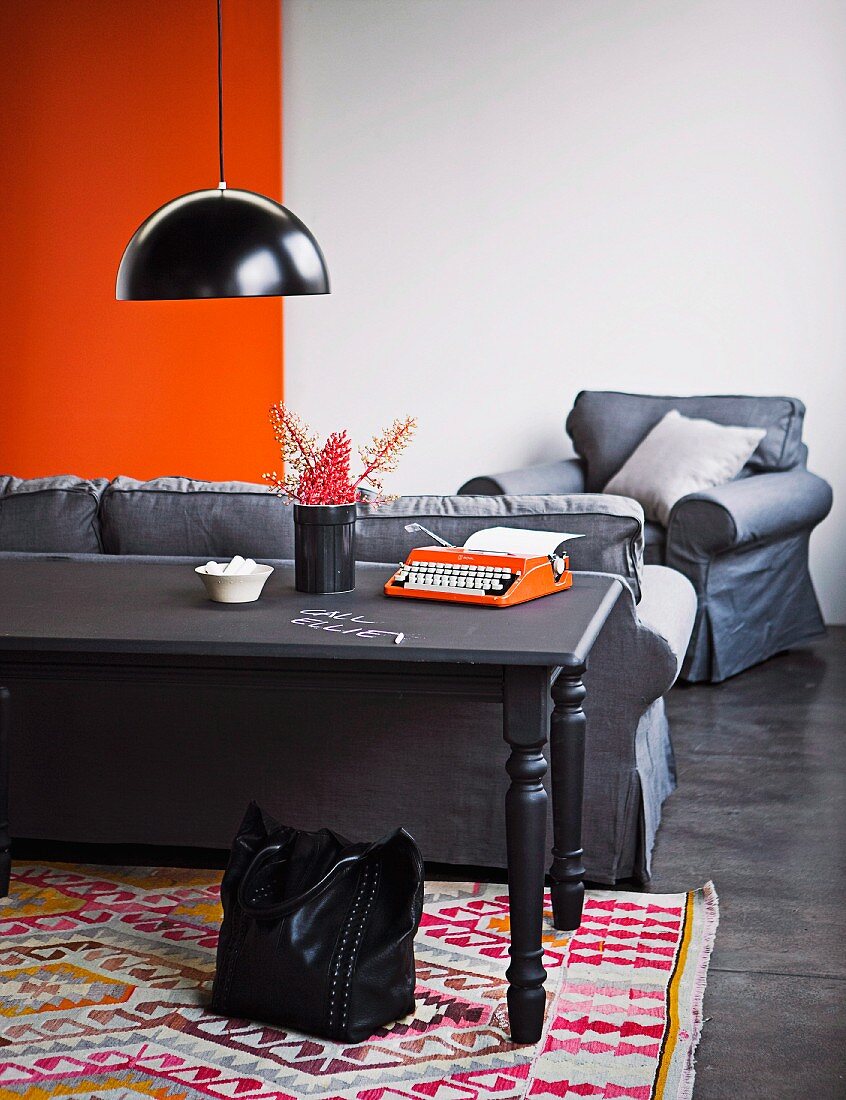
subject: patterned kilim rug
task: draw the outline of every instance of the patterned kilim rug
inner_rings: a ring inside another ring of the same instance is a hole
[[[590,893],[581,930],[570,940],[549,928],[545,936],[548,1000],[544,1037],[536,1047],[516,1047],[508,1042],[504,976],[509,922],[507,895],[503,886],[430,883],[417,945],[417,1012],[359,1045],[334,1044],[250,1022],[218,1018],[205,1010],[213,973],[219,911],[217,872],[43,865],[17,866],[11,900],[0,904],[0,1096],[97,1100],[245,1098],[252,1100],[464,1100],[554,1097],[688,1098],[693,1088],[693,1055],[702,1024],[701,1006],[709,955],[719,916],[713,886],[686,894]]]

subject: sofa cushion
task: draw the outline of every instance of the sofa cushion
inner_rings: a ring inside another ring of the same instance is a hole
[[[8,475],[0,475],[0,551],[13,551],[59,553],[100,553],[102,549],[98,516],[100,498],[107,483],[106,479],[88,480],[69,475],[24,480]]]
[[[598,492],[622,466],[649,431],[671,410],[676,409],[685,416],[707,419],[723,425],[766,429],[766,433],[747,464],[750,470],[782,470],[791,468],[801,461],[801,434],[805,408],[800,400],[785,397],[714,396],[664,397],[603,391],[581,391],[567,419],[567,429],[576,450],[586,463],[586,487],[589,492]]]
[[[527,496],[406,496],[377,508],[360,505],[356,533],[356,558],[362,561],[403,562],[412,548],[432,543],[426,534],[405,532],[405,525],[416,520],[453,545],[462,545],[473,532],[492,526],[508,526],[583,534],[587,536],[572,543],[570,549],[571,564],[575,570],[611,573],[623,577],[639,599],[643,549],[643,515],[641,507],[634,500],[610,495],[577,494],[573,495]]]
[[[262,485],[238,482],[206,482],[177,477],[166,477],[144,482],[119,476],[104,491],[101,510],[101,522],[104,550],[112,554],[225,557],[238,553],[255,558],[293,558],[292,510]]]

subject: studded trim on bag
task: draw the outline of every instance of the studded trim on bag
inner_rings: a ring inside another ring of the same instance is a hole
[[[330,980],[328,1018],[328,1029],[330,1034],[342,1035],[346,1026],[349,1007],[350,989],[356,960],[366,923],[377,889],[380,869],[378,863],[368,862],[363,869],[353,903],[346,918],[330,969]]]

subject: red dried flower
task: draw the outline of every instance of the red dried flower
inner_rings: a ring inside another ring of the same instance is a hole
[[[366,481],[377,491],[376,499],[368,498],[368,503],[379,504],[388,499],[382,492],[382,474],[395,470],[399,455],[411,440],[417,422],[411,417],[398,419],[380,435],[375,436],[367,448],[360,448],[359,453],[364,469],[354,482],[350,473],[351,441],[346,431],[331,433],[322,448],[318,447],[317,438],[298,416],[279,402],[271,407],[269,417],[275,438],[288,471],[284,477],[273,471],[263,475],[273,491],[282,497],[304,504],[347,504],[362,499],[362,483]]]

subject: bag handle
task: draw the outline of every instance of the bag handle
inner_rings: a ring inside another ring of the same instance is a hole
[[[251,903],[247,897],[249,882],[268,861],[290,846],[291,841],[269,846],[261,850],[253,859],[239,886],[238,901],[243,911],[250,916],[266,918],[283,917],[289,915],[310,901],[324,893],[342,873],[361,864],[375,850],[382,847],[390,840],[404,830],[399,831],[370,844],[361,850],[341,857],[319,881],[297,896],[271,906],[258,906]]]

